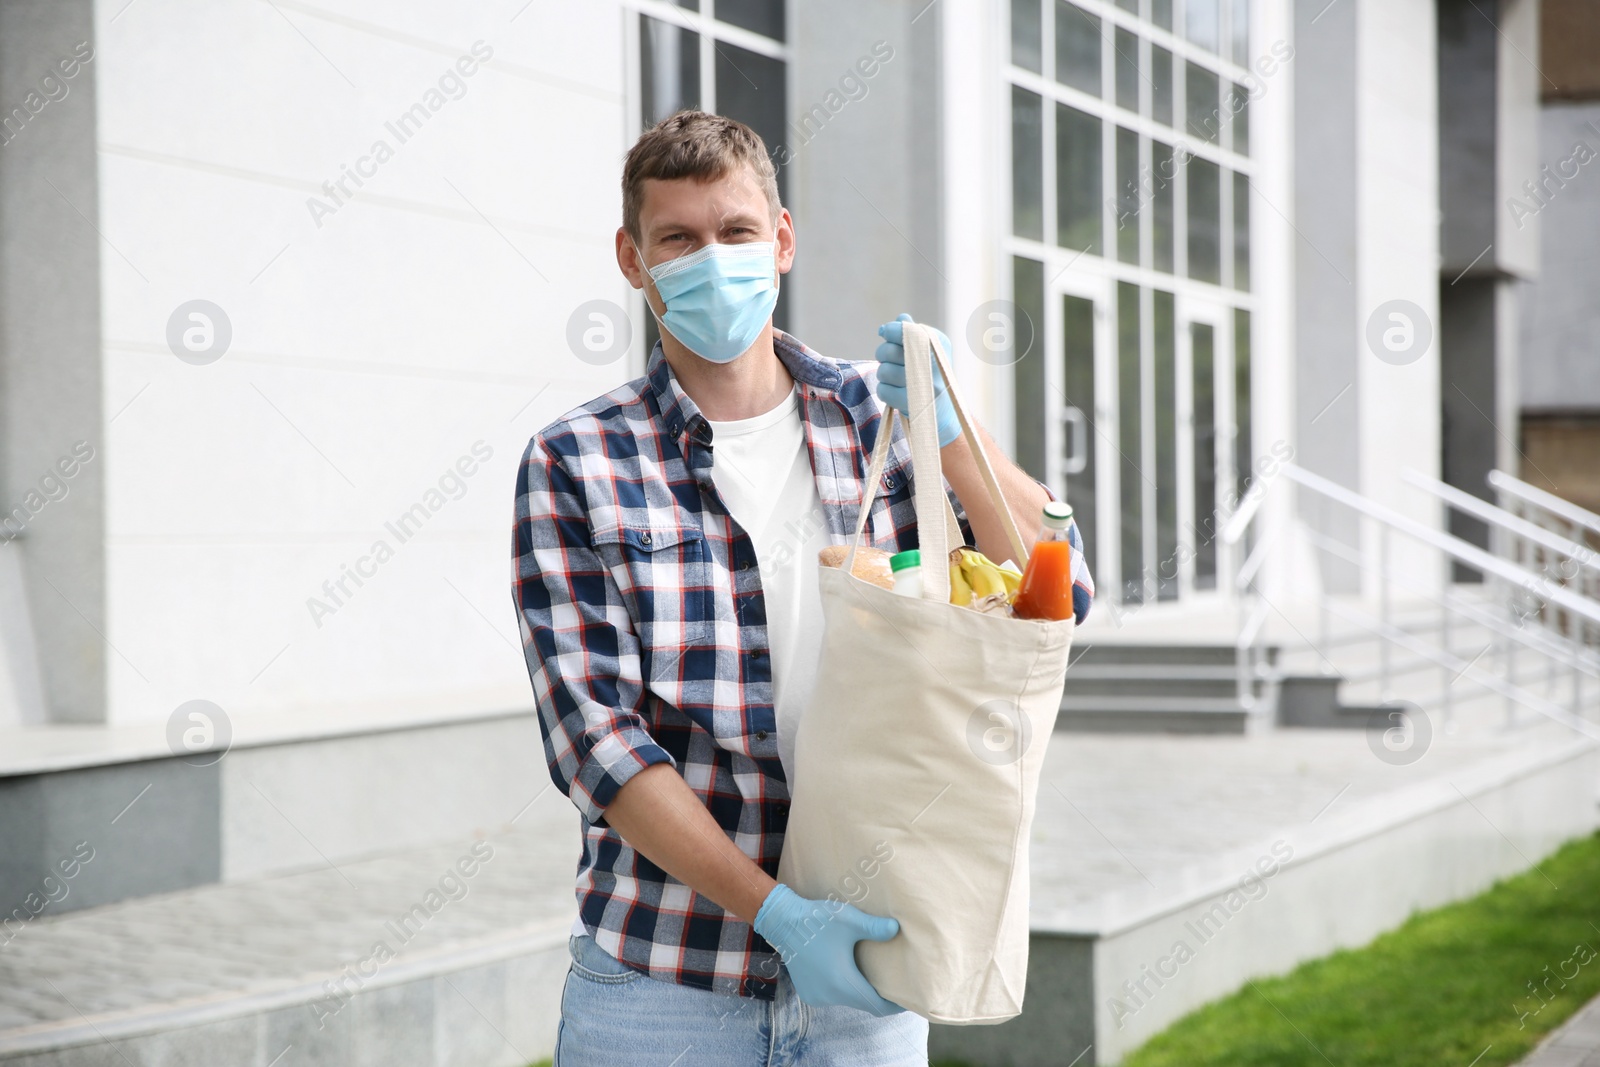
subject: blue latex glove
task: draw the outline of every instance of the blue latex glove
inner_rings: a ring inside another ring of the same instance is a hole
[[[896,408],[903,414],[910,416],[905,365],[906,356],[903,341],[902,323],[912,320],[909,314],[902,313],[897,319],[879,327],[877,332],[883,340],[874,352],[880,363],[877,395],[886,403]],[[941,371],[936,363],[934,368],[934,387],[939,443],[942,448],[961,436],[960,423],[949,398]],[[953,350],[947,335],[934,328],[933,333],[943,348],[947,360],[953,359]]]
[[[879,1017],[895,1014],[905,1010],[881,997],[861,973],[854,957],[855,944],[862,940],[887,941],[898,935],[899,925],[895,919],[866,914],[850,904],[805,899],[781,883],[770,892],[755,917],[754,928],[783,958],[799,998],[810,1006],[841,1005],[857,1008]]]

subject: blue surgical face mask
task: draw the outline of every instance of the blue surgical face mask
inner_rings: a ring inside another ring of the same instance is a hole
[[[728,363],[750,348],[767,324],[777,300],[775,241],[732,244],[709,244],[692,253],[653,267],[648,271],[665,306],[665,313],[657,316],[662,326],[687,348],[710,362]]]

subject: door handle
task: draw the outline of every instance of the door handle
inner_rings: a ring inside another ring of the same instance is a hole
[[[1064,473],[1070,476],[1079,474],[1086,470],[1088,462],[1087,422],[1082,409],[1072,406],[1064,408],[1063,421],[1070,430],[1070,450],[1064,457]]]

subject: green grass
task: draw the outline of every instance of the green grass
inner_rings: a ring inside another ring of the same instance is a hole
[[[1600,834],[1568,844],[1533,870],[1499,883],[1478,897],[1418,915],[1369,945],[1304,964],[1284,977],[1255,981],[1229,997],[1199,1009],[1149,1041],[1124,1061],[1125,1067],[1297,1067],[1432,1067],[1474,1064],[1478,1067],[1502,1067],[1523,1058],[1545,1035],[1600,991]],[[1548,980],[1548,999],[1541,1001],[1527,987]]]

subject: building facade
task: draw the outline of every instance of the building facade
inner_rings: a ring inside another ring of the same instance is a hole
[[[1435,527],[1443,520],[1403,485],[1407,467],[1481,493],[1488,468],[1517,469],[1519,390],[1551,406],[1586,355],[1576,269],[1535,285],[1545,215],[1586,205],[1581,189],[1513,218],[1504,201],[1540,174],[1538,45],[1538,0],[1253,0],[991,0],[985,3],[704,0],[491,5],[469,11],[301,2],[254,7],[7,0],[0,8],[0,98],[8,109],[0,165],[6,494],[13,505],[1,570],[8,687],[0,722],[154,723],[199,697],[238,715],[522,706],[528,697],[505,593],[510,485],[523,442],[562,411],[640,372],[656,327],[613,263],[620,157],[645,125],[681,106],[709,107],[749,122],[769,142],[798,231],[799,261],[783,287],[779,324],[835,358],[869,356],[877,324],[904,310],[943,327],[956,342],[958,371],[1002,443],[1077,506],[1111,625],[1122,611],[1226,600],[1244,548],[1217,537],[1242,495],[1288,460]],[[1262,566],[1263,589],[1289,600],[1372,591],[1370,575],[1317,561],[1295,530],[1360,541],[1352,518],[1279,492],[1266,505],[1289,531]],[[1546,140],[1566,140],[1582,105],[1545,105]],[[1518,361],[1521,347],[1559,350],[1545,371]]]

